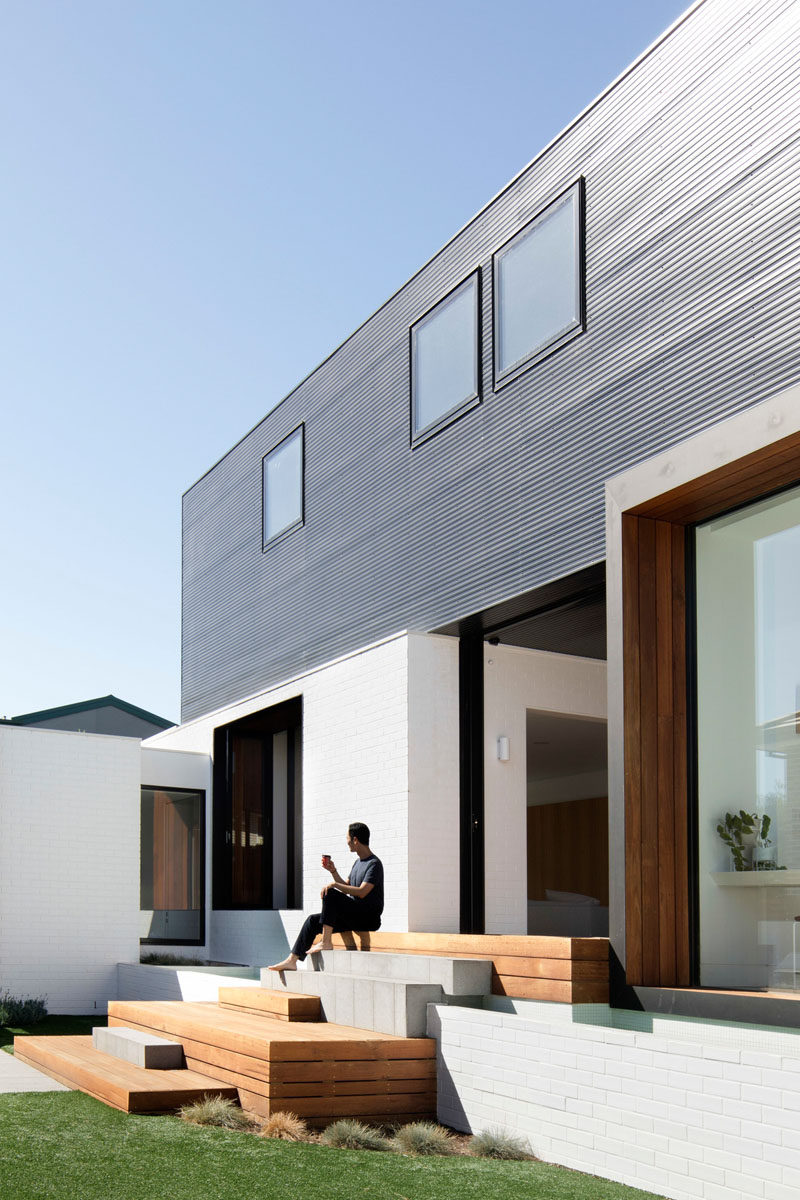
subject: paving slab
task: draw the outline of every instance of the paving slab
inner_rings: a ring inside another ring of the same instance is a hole
[[[57,1091],[65,1092],[71,1090],[48,1076],[4,1051],[0,1051],[0,1094],[8,1093]]]

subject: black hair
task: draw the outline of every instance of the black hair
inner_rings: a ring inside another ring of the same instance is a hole
[[[367,825],[361,822],[354,822],[349,825],[348,830],[349,836],[358,840],[362,845],[369,846],[370,835],[370,831]]]

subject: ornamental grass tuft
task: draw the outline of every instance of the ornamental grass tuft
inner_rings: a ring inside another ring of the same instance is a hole
[[[522,1160],[532,1158],[528,1144],[525,1140],[512,1134],[499,1129],[487,1129],[473,1136],[468,1147],[469,1153],[476,1156],[504,1160]]]
[[[388,1150],[391,1146],[389,1140],[378,1130],[367,1126],[357,1120],[348,1118],[337,1120],[327,1127],[320,1136],[320,1142],[325,1145],[338,1148],[362,1150]]]
[[[277,1112],[270,1116],[259,1131],[261,1137],[299,1142],[308,1141],[311,1136],[307,1125],[299,1116],[290,1112]]]
[[[180,1110],[180,1117],[188,1123],[205,1126],[214,1126],[237,1130],[252,1130],[255,1122],[248,1116],[230,1099],[216,1095],[206,1095],[200,1100],[184,1106]]]
[[[392,1146],[397,1152],[412,1155],[449,1155],[455,1153],[456,1148],[453,1137],[448,1130],[439,1125],[429,1122],[414,1122],[397,1128],[392,1139]]]

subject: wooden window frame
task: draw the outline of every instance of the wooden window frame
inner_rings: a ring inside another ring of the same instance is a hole
[[[612,916],[611,949],[620,967],[620,983],[635,988],[698,988],[695,888],[697,873],[694,855],[696,749],[694,740],[693,649],[694,623],[693,526],[800,483],[800,388],[794,388],[621,475],[607,484],[609,601],[609,696],[612,876],[619,875],[616,917]]]

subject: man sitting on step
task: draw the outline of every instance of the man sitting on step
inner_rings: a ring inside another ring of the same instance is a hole
[[[356,930],[378,930],[384,902],[383,867],[381,862],[371,851],[369,846],[370,830],[362,822],[353,822],[348,827],[347,848],[358,856],[346,881],[340,876],[333,862],[327,855],[322,857],[322,865],[333,877],[333,881],[322,889],[322,911],[307,918],[287,959],[268,967],[275,971],[296,970],[298,961],[303,961],[308,953],[332,949],[332,933]],[[321,931],[322,943],[312,948],[312,942]]]

